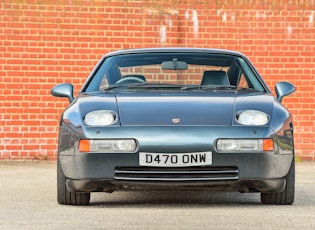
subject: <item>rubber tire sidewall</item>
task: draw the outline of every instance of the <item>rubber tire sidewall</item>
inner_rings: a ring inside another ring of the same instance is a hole
[[[81,193],[69,192],[66,185],[66,178],[63,172],[60,161],[59,157],[58,156],[57,165],[57,201],[59,204],[72,205],[89,205],[90,201],[90,193]]]
[[[295,189],[295,161],[293,157],[289,171],[285,178],[286,180],[286,184],[283,192],[275,193],[261,193],[261,201],[263,204],[280,205],[291,205],[294,203]]]

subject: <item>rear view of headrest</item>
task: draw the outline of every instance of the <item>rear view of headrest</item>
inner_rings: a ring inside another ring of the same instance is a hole
[[[222,71],[212,70],[210,71],[205,71],[203,75],[203,79],[202,80],[201,85],[230,85],[229,80],[227,76],[225,71]]]

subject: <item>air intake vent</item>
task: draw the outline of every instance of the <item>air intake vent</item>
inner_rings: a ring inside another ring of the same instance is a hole
[[[146,181],[211,181],[234,180],[238,180],[238,168],[234,167],[202,167],[174,168],[170,168],[162,167],[164,168],[154,167],[117,167],[115,170],[115,179],[120,180]]]

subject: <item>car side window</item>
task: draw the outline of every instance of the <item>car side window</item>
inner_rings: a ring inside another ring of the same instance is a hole
[[[99,88],[100,91],[104,91],[105,89],[109,87],[108,78],[107,80],[107,76],[105,73],[101,81]]]
[[[248,82],[247,81],[243,73],[241,73],[238,84],[238,87],[243,88],[249,88]]]

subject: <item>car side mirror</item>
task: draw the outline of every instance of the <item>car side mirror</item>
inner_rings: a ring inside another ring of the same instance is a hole
[[[295,92],[295,88],[294,85],[288,82],[278,82],[275,87],[275,89],[277,96],[277,100],[281,103],[283,98],[286,96],[287,96]]]
[[[58,97],[64,97],[68,98],[70,103],[74,100],[73,93],[73,85],[68,83],[65,83],[57,85],[56,86],[52,88],[51,93],[53,96]]]

